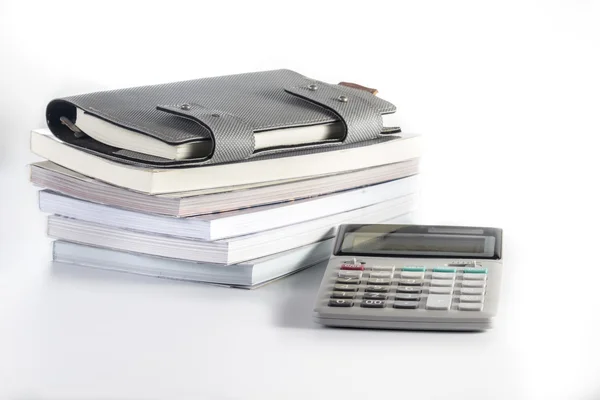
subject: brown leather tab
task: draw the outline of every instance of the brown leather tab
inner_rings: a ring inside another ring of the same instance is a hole
[[[376,89],[366,87],[358,84],[347,82],[341,82],[337,84],[339,85],[349,87],[361,90],[367,91],[375,95],[378,93],[378,90]]]

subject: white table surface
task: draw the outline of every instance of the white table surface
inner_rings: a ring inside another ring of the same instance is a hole
[[[51,23],[84,2],[22,2],[2,1],[0,23],[3,61],[0,86],[0,398],[53,400],[80,399],[373,399],[377,398],[478,400],[485,399],[600,400],[600,298],[598,160],[600,71],[597,3],[589,2],[504,2],[485,6],[480,2],[422,2],[373,17],[381,35],[391,37],[402,63],[373,63],[373,59],[390,53],[389,42],[351,29],[335,28],[348,39],[336,47],[318,45],[322,31],[273,35],[272,30],[306,22],[311,9],[338,15],[341,22],[371,17],[368,4],[360,8],[307,3],[303,12],[279,9],[279,4],[239,3],[236,16],[218,17],[229,6],[185,4],[186,13],[144,3],[145,20],[130,21],[140,4],[117,3],[120,13],[113,14],[109,7],[84,8],[85,20],[73,19],[71,25]],[[421,133],[426,137],[420,222],[498,226],[505,230],[505,271],[500,310],[493,331],[475,334],[326,329],[312,323],[311,310],[324,267],[316,267],[252,292],[50,264],[50,240],[45,237],[45,217],[37,210],[35,189],[29,185],[26,164],[36,159],[28,151],[28,130],[44,125],[43,110],[49,98],[81,91],[265,69],[285,66],[328,81],[352,80],[376,87],[399,107],[405,131]],[[82,63],[39,63],[56,56],[57,50],[40,38],[51,33],[71,35]],[[223,28],[225,21],[236,29],[223,29],[213,62],[187,50],[195,33]],[[117,41],[126,21],[142,36],[138,49],[157,51],[166,46],[183,59],[157,57],[151,61],[128,52],[128,41]],[[202,11],[212,17],[200,28],[191,15]],[[352,56],[349,63],[338,64],[330,49]],[[276,52],[275,48],[311,49],[308,53]],[[248,20],[254,6],[264,10]],[[81,29],[86,34],[74,35],[70,28]],[[112,20],[109,31],[103,21]]]

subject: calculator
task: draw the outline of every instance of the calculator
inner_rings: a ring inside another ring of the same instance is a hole
[[[498,306],[503,264],[502,259],[502,230],[498,228],[453,226],[369,224],[352,224],[339,226],[333,254],[328,263],[319,291],[314,310],[315,321],[326,326],[369,328],[454,331],[482,331],[490,328]]]

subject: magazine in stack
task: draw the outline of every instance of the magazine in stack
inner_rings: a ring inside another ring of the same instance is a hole
[[[45,160],[31,165],[31,182],[39,188],[39,206],[48,216],[48,235],[53,238],[53,258],[56,262],[152,276],[245,288],[254,288],[325,261],[331,256],[336,229],[340,224],[408,222],[417,205],[420,151],[420,136],[405,134],[392,124],[396,107],[376,95],[374,90],[353,84],[330,84],[310,79],[287,69],[85,94],[53,100],[47,107],[48,127],[31,132],[31,150]]]

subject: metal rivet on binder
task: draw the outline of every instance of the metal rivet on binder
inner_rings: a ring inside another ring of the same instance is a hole
[[[216,118],[220,117],[220,115],[216,113],[211,114],[212,117],[216,117]]]
[[[185,110],[190,110],[191,108],[191,106],[189,104],[185,103],[180,105],[180,109]]]
[[[338,99],[340,102],[344,102],[344,103],[348,101],[348,98],[346,96],[342,95],[341,94],[338,98]]]
[[[314,84],[310,84],[308,87],[309,90],[314,91],[318,89],[318,86]]]

